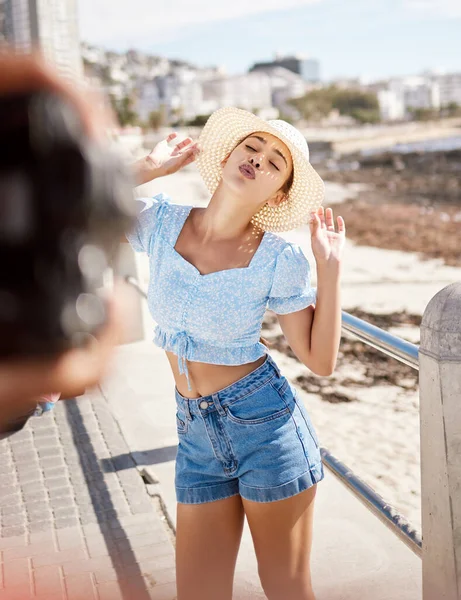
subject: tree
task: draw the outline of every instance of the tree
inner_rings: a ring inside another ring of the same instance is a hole
[[[324,88],[311,91],[301,98],[291,100],[290,102],[300,113],[302,117],[308,120],[319,120],[329,115],[334,108],[342,115],[347,115],[352,117],[362,123],[379,121],[380,117],[379,104],[376,94],[354,89],[340,89],[333,85]]]
[[[352,117],[361,123],[377,123],[380,119],[379,103],[376,94],[359,90],[349,89],[342,89],[335,92],[333,99],[333,108],[337,109],[341,115],[347,115]]]
[[[436,119],[440,116],[438,111],[434,109],[430,108],[415,108],[409,107],[408,112],[413,120],[420,121],[428,121]]]
[[[325,117],[327,117],[333,108],[332,99],[333,101],[332,87],[311,91],[302,97],[290,100],[289,103],[296,108],[304,119],[311,121],[317,121]]]
[[[195,118],[190,120],[186,122],[186,125],[189,126],[203,127],[206,123],[209,118],[210,115],[197,115]]]
[[[155,131],[157,131],[160,127],[164,125],[164,120],[161,111],[151,111],[148,117],[148,126],[154,130]]]
[[[461,113],[461,106],[456,103],[455,101],[448,103],[444,108],[446,112],[447,116],[451,117],[452,116],[459,116]]]
[[[123,127],[130,125],[136,125],[139,120],[137,113],[133,109],[133,104],[134,102],[132,97],[126,96],[118,100],[111,94],[110,99],[112,107],[116,115],[120,125]]]

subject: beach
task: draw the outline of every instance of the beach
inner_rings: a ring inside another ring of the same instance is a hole
[[[370,485],[415,526],[420,527],[419,407],[417,373],[350,338],[342,338],[337,370],[330,378],[317,378],[295,359],[283,339],[275,315],[267,312],[262,333],[272,344],[271,353],[289,379],[296,385],[318,431],[321,443]],[[342,281],[342,307],[414,343],[419,343],[419,322],[428,302],[443,287],[461,279],[461,266],[446,265],[443,258],[427,259],[418,252],[406,252],[384,248],[367,246],[347,239],[344,255]],[[205,206],[210,197],[193,165],[174,175],[137,188],[137,195],[141,197],[163,192],[169,195],[173,202]],[[369,194],[371,204],[374,190],[369,182],[337,183],[326,180],[326,206],[331,205],[338,215],[343,207],[362,202]],[[315,286],[315,261],[311,253],[309,230],[306,226],[282,236],[301,245],[309,260],[312,271],[312,282]],[[137,256],[141,285],[147,289],[148,277],[147,257]],[[146,339],[151,339],[153,325],[145,307]],[[352,211],[347,219],[355,219]]]

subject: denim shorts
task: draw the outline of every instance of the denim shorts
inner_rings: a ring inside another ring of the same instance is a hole
[[[179,440],[175,477],[177,499],[179,503],[196,504],[214,501],[238,495],[248,500],[258,502],[273,502],[296,495],[320,481],[324,476],[317,436],[304,406],[271,357],[267,356],[266,361],[252,373],[214,394],[196,399],[186,399],[176,389],[177,413],[177,428]]]

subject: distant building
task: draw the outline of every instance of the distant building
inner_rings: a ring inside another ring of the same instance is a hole
[[[380,116],[382,121],[394,121],[403,119],[405,115],[405,108],[402,96],[394,91],[387,89],[378,91],[377,95],[380,109]]]
[[[442,107],[454,103],[461,107],[461,73],[453,73],[449,74],[431,76],[432,82],[438,86],[440,97],[440,104]]]
[[[306,82],[317,83],[320,81],[320,64],[318,60],[314,59],[308,59],[297,56],[291,56],[281,57],[277,56],[273,61],[255,63],[249,70],[250,72],[263,71],[277,67],[282,67],[302,77]]]
[[[39,48],[45,57],[56,65],[62,74],[69,77],[80,77],[82,73],[82,66],[78,31],[77,12],[77,0],[61,0],[53,2],[45,2],[38,0],[0,0],[0,42],[6,43],[21,52],[29,52],[35,48]]]
[[[407,118],[411,115],[412,111],[419,109],[432,109],[437,110],[442,106],[440,88],[438,83],[425,76],[414,76],[412,77],[398,78],[392,79],[378,91],[378,99],[380,107],[381,118],[384,120],[399,120]]]
[[[272,93],[270,82],[267,76],[263,73],[254,72],[246,74],[227,77],[223,76],[208,80],[203,82],[203,98],[209,112],[225,106],[233,106],[250,111],[257,111],[261,109],[266,109],[272,106]]]

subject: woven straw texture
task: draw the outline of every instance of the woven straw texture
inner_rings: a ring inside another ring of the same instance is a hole
[[[196,160],[199,171],[209,191],[213,194],[220,182],[222,170],[221,163],[241,140],[253,133],[264,132],[272,134],[285,143],[291,152],[294,172],[293,184],[286,200],[277,207],[264,206],[253,218],[253,222],[264,231],[279,232],[292,230],[308,222],[311,214],[321,206],[325,194],[323,181],[310,164],[308,146],[304,137],[296,128],[282,120],[266,121],[246,111],[231,107],[227,107],[218,110],[211,115],[204,128],[198,141],[201,151]]]

